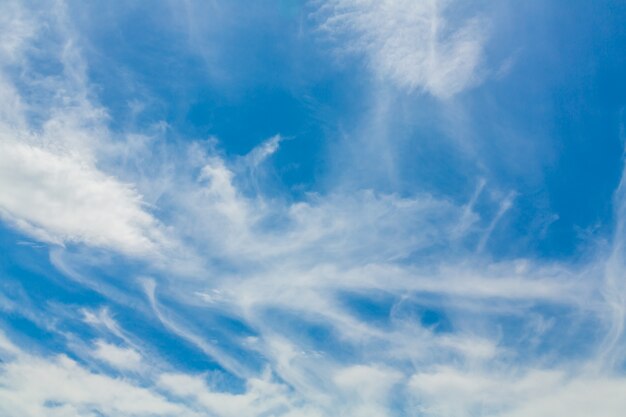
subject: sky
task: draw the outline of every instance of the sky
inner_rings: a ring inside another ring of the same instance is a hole
[[[341,0],[207,0],[147,1],[3,0],[0,7],[0,417],[242,417],[589,417],[622,417],[626,404],[626,199],[623,150],[626,137],[626,3],[618,0],[577,1]]]

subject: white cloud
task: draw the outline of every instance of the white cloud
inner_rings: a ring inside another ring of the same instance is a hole
[[[35,109],[8,80],[1,79],[0,94],[8,98],[0,117],[0,214],[20,230],[50,243],[78,243],[134,255],[161,254],[174,259],[163,276],[143,280],[144,292],[134,287],[136,279],[98,285],[99,274],[74,282],[100,292],[112,308],[131,307],[135,317],[158,324],[218,363],[232,376],[241,378],[245,387],[236,393],[212,385],[206,376],[184,373],[161,358],[154,368],[149,341],[136,341],[131,328],[123,330],[104,307],[98,314],[85,311],[83,321],[124,341],[124,346],[97,340],[88,360],[110,364],[120,378],[98,372],[65,357],[47,358],[26,354],[0,335],[0,415],[17,416],[173,415],[377,416],[416,413],[435,417],[576,415],[583,412],[613,417],[624,404],[618,395],[624,388],[623,379],[609,373],[589,375],[582,370],[598,356],[557,358],[559,347],[544,346],[545,352],[529,351],[525,341],[553,332],[574,344],[582,335],[565,333],[581,323],[611,330],[601,354],[613,365],[621,358],[624,304],[619,279],[623,266],[620,240],[605,272],[602,257],[577,267],[541,261],[517,260],[497,263],[467,247],[483,249],[491,232],[513,202],[512,193],[490,221],[474,212],[486,184],[482,183],[467,205],[425,193],[404,196],[338,187],[294,201],[265,196],[253,183],[258,167],[279,148],[281,137],[276,135],[234,162],[214,151],[200,152],[201,145],[164,147],[168,160],[168,177],[144,175],[143,186],[157,196],[170,226],[166,228],[144,204],[141,191],[104,169],[115,165],[115,156],[129,157],[141,170],[150,158],[142,135],[135,142],[111,144],[104,111],[91,101],[81,58],[69,41],[64,47],[62,80],[45,79],[59,94]],[[323,27],[348,41],[349,49],[365,55],[375,73],[404,87],[424,90],[442,99],[457,94],[480,80],[480,57],[485,35],[475,19],[459,23],[446,20],[445,2],[335,0],[322,6]],[[196,274],[180,274],[186,263],[168,244],[170,231],[205,257]],[[50,259],[60,272],[76,279],[72,267],[91,260],[58,256],[59,249]],[[19,27],[3,53],[15,59],[31,32]],[[245,338],[227,326],[211,328],[214,317],[226,318],[247,328]],[[42,125],[28,125],[25,107],[44,116]],[[448,325],[422,323],[425,308]],[[218,331],[227,335],[237,350],[211,339]],[[348,305],[349,297],[362,299],[363,306]],[[516,319],[525,323],[508,327],[501,322]],[[320,329],[321,336],[308,334],[309,328]]]
[[[320,417],[324,415],[313,407],[304,403],[283,384],[271,381],[269,374],[248,380],[245,393],[239,394],[216,391],[207,384],[202,376],[179,373],[159,373],[155,368],[149,371],[153,373],[145,380],[113,377],[102,373],[96,373],[63,355],[53,358],[46,358],[25,353],[10,343],[0,332],[0,347],[11,355],[0,353],[0,414],[4,417],[91,417],[96,416],[137,417],[146,416],[196,417],[208,415],[227,417],[266,415],[289,417]],[[110,345],[106,349],[110,352]]]
[[[252,378],[248,380],[246,393],[240,394],[234,394],[212,391],[201,378],[182,374],[162,374],[158,384],[179,397],[191,399],[206,410],[220,416],[229,417],[235,417],[247,415],[273,415],[280,416],[288,414],[287,409],[297,414],[300,408],[292,402],[292,398],[286,386],[274,383],[266,378]]]
[[[155,254],[165,241],[161,226],[146,209],[139,192],[130,184],[122,182],[99,169],[97,154],[109,145],[110,138],[105,126],[106,112],[92,102],[86,75],[85,64],[69,31],[62,3],[55,4],[49,13],[34,14],[26,12],[17,1],[3,4],[1,24],[2,32],[11,34],[0,42],[0,53],[4,57],[0,79],[0,90],[3,100],[0,110],[0,216],[15,227],[39,240],[57,244],[82,243],[133,255]],[[25,51],[56,63],[62,68],[62,73],[52,75],[40,74]],[[44,27],[57,32],[60,40],[56,41],[45,33]],[[30,91],[23,91],[14,86],[22,83],[30,85]],[[18,73],[6,70],[12,65],[21,69]],[[36,43],[46,41],[45,48]]]
[[[138,370],[141,365],[141,356],[138,352],[131,348],[120,347],[116,345],[107,343],[102,340],[97,340],[93,354],[95,357],[104,361],[114,367],[124,370]]]
[[[548,417],[553,416],[586,417],[590,415],[608,417],[622,417],[626,408],[626,398],[623,394],[626,389],[626,379],[614,377],[593,377],[585,379],[582,378],[553,387],[548,391],[528,400],[515,409],[501,414],[502,417]]]
[[[4,218],[27,233],[41,240],[59,244],[68,243],[82,243],[137,255],[155,251],[164,240],[157,222],[143,209],[140,195],[131,187],[101,172],[78,156],[64,155],[26,143],[4,138],[0,140],[0,209]]]
[[[448,98],[480,81],[480,67],[483,45],[486,38],[485,21],[476,18],[458,22],[447,19],[446,9],[451,8],[451,2],[435,0],[423,1],[401,0],[384,1],[368,0],[329,0],[323,2],[318,13],[322,18],[321,29],[328,32],[332,38],[341,40],[336,46],[341,52],[352,52],[364,55],[375,73],[404,87],[423,90],[439,98]]]
[[[443,367],[432,371],[415,374],[409,382],[409,386],[415,396],[417,410],[426,417],[467,417],[476,415],[494,417],[530,417],[565,416],[580,417],[592,415],[611,417],[621,416],[626,405],[626,398],[621,393],[626,385],[626,379],[618,377],[600,377],[581,372],[575,378],[560,370],[527,369],[523,374],[519,374],[519,370],[509,369],[507,373],[490,373],[474,370],[462,370],[449,367]]]
[[[389,398],[389,393],[393,388],[396,383],[400,382],[402,378],[402,374],[396,370],[379,368],[375,366],[358,365],[338,370],[335,374],[333,379],[338,389],[344,391],[347,395],[344,394],[346,399],[350,400],[355,404],[344,404],[350,408],[351,415],[362,417],[381,417],[391,415],[388,402]]]
[[[0,15],[0,28],[3,28],[3,36],[0,42],[0,54],[3,58],[4,63],[18,60],[24,51],[24,47],[27,41],[33,37],[36,31],[32,15],[25,11],[19,1],[12,1],[10,0],[3,3]]]
[[[196,415],[185,407],[171,402],[159,394],[134,384],[130,381],[90,372],[68,358],[63,356],[53,360],[49,360],[20,353],[17,359],[3,362],[0,366],[0,414],[7,417],[92,416],[99,415],[114,416],[191,416]]]

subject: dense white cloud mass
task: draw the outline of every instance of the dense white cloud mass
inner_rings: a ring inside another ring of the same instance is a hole
[[[618,367],[624,359],[624,187],[615,194],[617,224],[615,240],[575,265],[543,259],[499,258],[489,255],[487,242],[515,202],[515,191],[504,190],[502,203],[486,191],[491,185],[484,179],[467,201],[433,192],[385,192],[339,183],[295,197],[267,191],[263,173],[284,144],[282,135],[271,136],[243,156],[233,157],[219,150],[219,140],[169,140],[166,128],[111,128],[106,110],[93,92],[81,46],[63,2],[52,3],[41,14],[30,13],[18,1],[0,5],[0,43],[0,217],[6,224],[33,239],[53,246],[49,259],[74,297],[64,304],[51,296],[39,303],[18,285],[0,286],[0,312],[21,317],[61,340],[52,347],[40,346],[18,332],[0,330],[0,415],[8,417],[185,416],[377,417],[392,416],[461,417],[624,416],[626,380]],[[485,32],[481,21],[474,18],[458,21],[447,16],[453,2],[331,0],[315,4],[314,23],[335,38],[337,50],[363,53],[375,74],[413,93],[420,89],[443,100],[479,82]],[[56,65],[49,73],[36,67],[41,54]],[[190,352],[206,359],[193,369],[184,365]],[[372,147],[380,146],[381,138],[372,138]]]
[[[132,348],[124,348],[100,340],[96,342],[96,349],[94,353],[94,356],[102,360],[115,367],[122,369],[135,370],[139,368],[141,364],[141,355]]]
[[[321,29],[329,32],[330,37],[341,39],[335,47],[340,51],[364,54],[370,66],[379,76],[390,79],[402,87],[424,90],[439,98],[448,98],[478,82],[481,78],[480,67],[483,44],[486,37],[486,23],[478,17],[459,22],[447,20],[447,12],[453,2],[434,0],[423,1],[397,0],[388,1],[330,0],[321,3],[319,13],[322,20]]]
[[[0,144],[0,186],[3,191],[0,196],[0,205],[3,217],[15,226],[36,238],[47,242],[59,244],[79,242],[133,254],[156,252],[163,239],[157,222],[147,213],[142,205],[141,198],[132,188],[99,171],[77,155],[62,155],[24,141],[5,139]]]
[[[419,374],[412,377],[409,384],[414,393],[422,402],[420,409],[424,416],[462,416],[479,415],[513,417],[547,416],[551,415],[578,416],[594,415],[619,416],[626,402],[617,392],[623,389],[626,380],[622,378],[608,378],[591,375],[571,380],[563,372],[547,370],[532,370],[516,379],[501,375],[484,375],[460,372],[454,369],[444,368],[427,374]]]

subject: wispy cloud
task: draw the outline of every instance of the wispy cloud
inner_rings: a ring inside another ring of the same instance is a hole
[[[386,1],[331,0],[321,2],[316,16],[320,19],[320,29],[327,33],[330,38],[336,40],[336,48],[343,53],[355,53],[364,55],[371,68],[378,76],[391,81],[402,87],[422,90],[442,99],[448,98],[479,82],[481,78],[480,68],[483,47],[487,34],[485,20],[477,16],[469,19],[459,20],[449,18],[447,11],[453,6],[452,2],[433,0],[418,2],[408,0]]]

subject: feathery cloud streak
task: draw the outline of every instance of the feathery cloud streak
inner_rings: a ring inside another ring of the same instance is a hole
[[[464,19],[459,22],[447,18],[449,9],[453,6],[454,2],[436,0],[420,2],[407,0],[391,1],[372,1],[333,0],[320,3],[319,13],[321,22],[320,27],[332,39],[338,39],[336,47],[340,52],[362,54],[371,68],[378,76],[391,81],[403,88],[423,90],[441,99],[448,98],[479,82],[481,77],[480,68],[483,46],[486,39],[486,21],[478,16]]]

